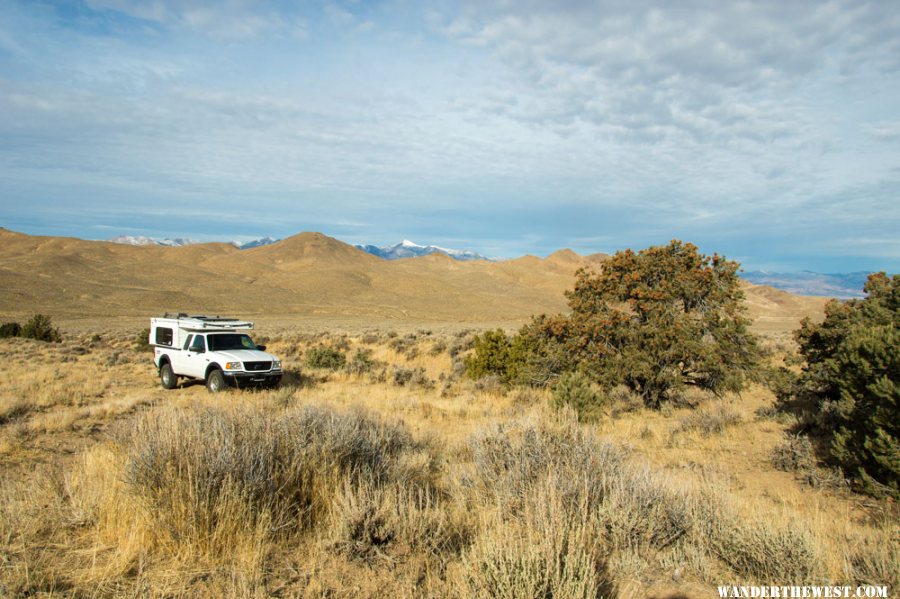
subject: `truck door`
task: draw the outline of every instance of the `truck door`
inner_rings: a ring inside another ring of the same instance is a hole
[[[193,339],[193,335],[187,335],[182,346],[173,347],[173,351],[168,353],[174,372],[181,376],[190,376],[188,372],[188,360],[187,358],[188,348]]]
[[[185,375],[198,378],[204,378],[207,365],[210,361],[206,356],[206,349],[205,336],[197,334],[189,341],[186,352],[184,352],[185,368]]]

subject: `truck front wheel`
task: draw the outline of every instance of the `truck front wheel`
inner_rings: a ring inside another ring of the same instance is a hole
[[[207,376],[206,383],[207,390],[211,393],[217,393],[225,389],[227,385],[223,374],[221,370],[216,369],[211,371]]]
[[[172,369],[171,365],[167,362],[160,367],[159,373],[161,384],[164,389],[170,390],[176,388],[179,379]]]

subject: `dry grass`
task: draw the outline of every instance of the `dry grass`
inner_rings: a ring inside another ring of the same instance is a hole
[[[0,371],[0,595],[97,596],[348,596],[579,597],[708,596],[714,584],[807,582],[897,584],[898,534],[896,506],[855,496],[839,486],[810,487],[796,471],[784,472],[772,465],[773,454],[806,467],[804,448],[784,444],[789,423],[757,418],[775,399],[759,387],[724,402],[697,396],[666,412],[648,411],[618,390],[610,412],[593,425],[579,424],[570,412],[551,410],[547,390],[517,389],[507,392],[452,376],[471,333],[363,330],[356,334],[314,333],[285,329],[268,334],[267,345],[286,362],[286,384],[280,390],[209,395],[200,384],[161,392],[148,358],[133,349],[133,332],[102,331],[100,342],[71,335],[60,345],[0,341],[0,357],[16,367]],[[317,346],[337,347],[349,357],[348,368],[310,371],[302,365],[305,351]],[[414,373],[399,386],[394,370]]]

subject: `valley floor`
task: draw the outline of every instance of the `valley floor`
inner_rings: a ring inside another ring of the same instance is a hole
[[[0,339],[0,596],[396,596],[713,597],[717,584],[898,584],[900,532],[895,505],[852,493],[835,473],[811,461],[792,440],[794,417],[774,411],[775,396],[761,386],[724,400],[691,393],[677,406],[654,412],[620,393],[597,423],[586,424],[548,408],[549,390],[505,389],[492,380],[470,381],[461,376],[461,361],[474,335],[460,326],[392,323],[281,321],[272,318],[257,329],[270,350],[284,359],[287,374],[282,389],[209,394],[201,383],[162,391],[148,352],[135,343],[144,321],[125,321],[97,333],[94,322],[62,323],[63,344]],[[336,371],[306,368],[303,355],[316,346],[335,347],[346,354],[350,367]],[[790,343],[785,334],[770,333],[768,342],[780,352]]]

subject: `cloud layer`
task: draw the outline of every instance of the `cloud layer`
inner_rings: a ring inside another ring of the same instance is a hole
[[[403,0],[307,4],[232,1],[219,8],[188,1],[89,0],[82,4],[0,3],[0,219],[12,229],[103,238],[109,231],[214,238],[321,230],[352,242],[386,243],[404,238],[471,247],[492,255],[543,253],[568,245],[582,251],[610,251],[685,238],[758,267],[829,269],[897,268],[900,263],[900,54],[900,14],[887,3],[823,2],[482,2],[421,5]]]

